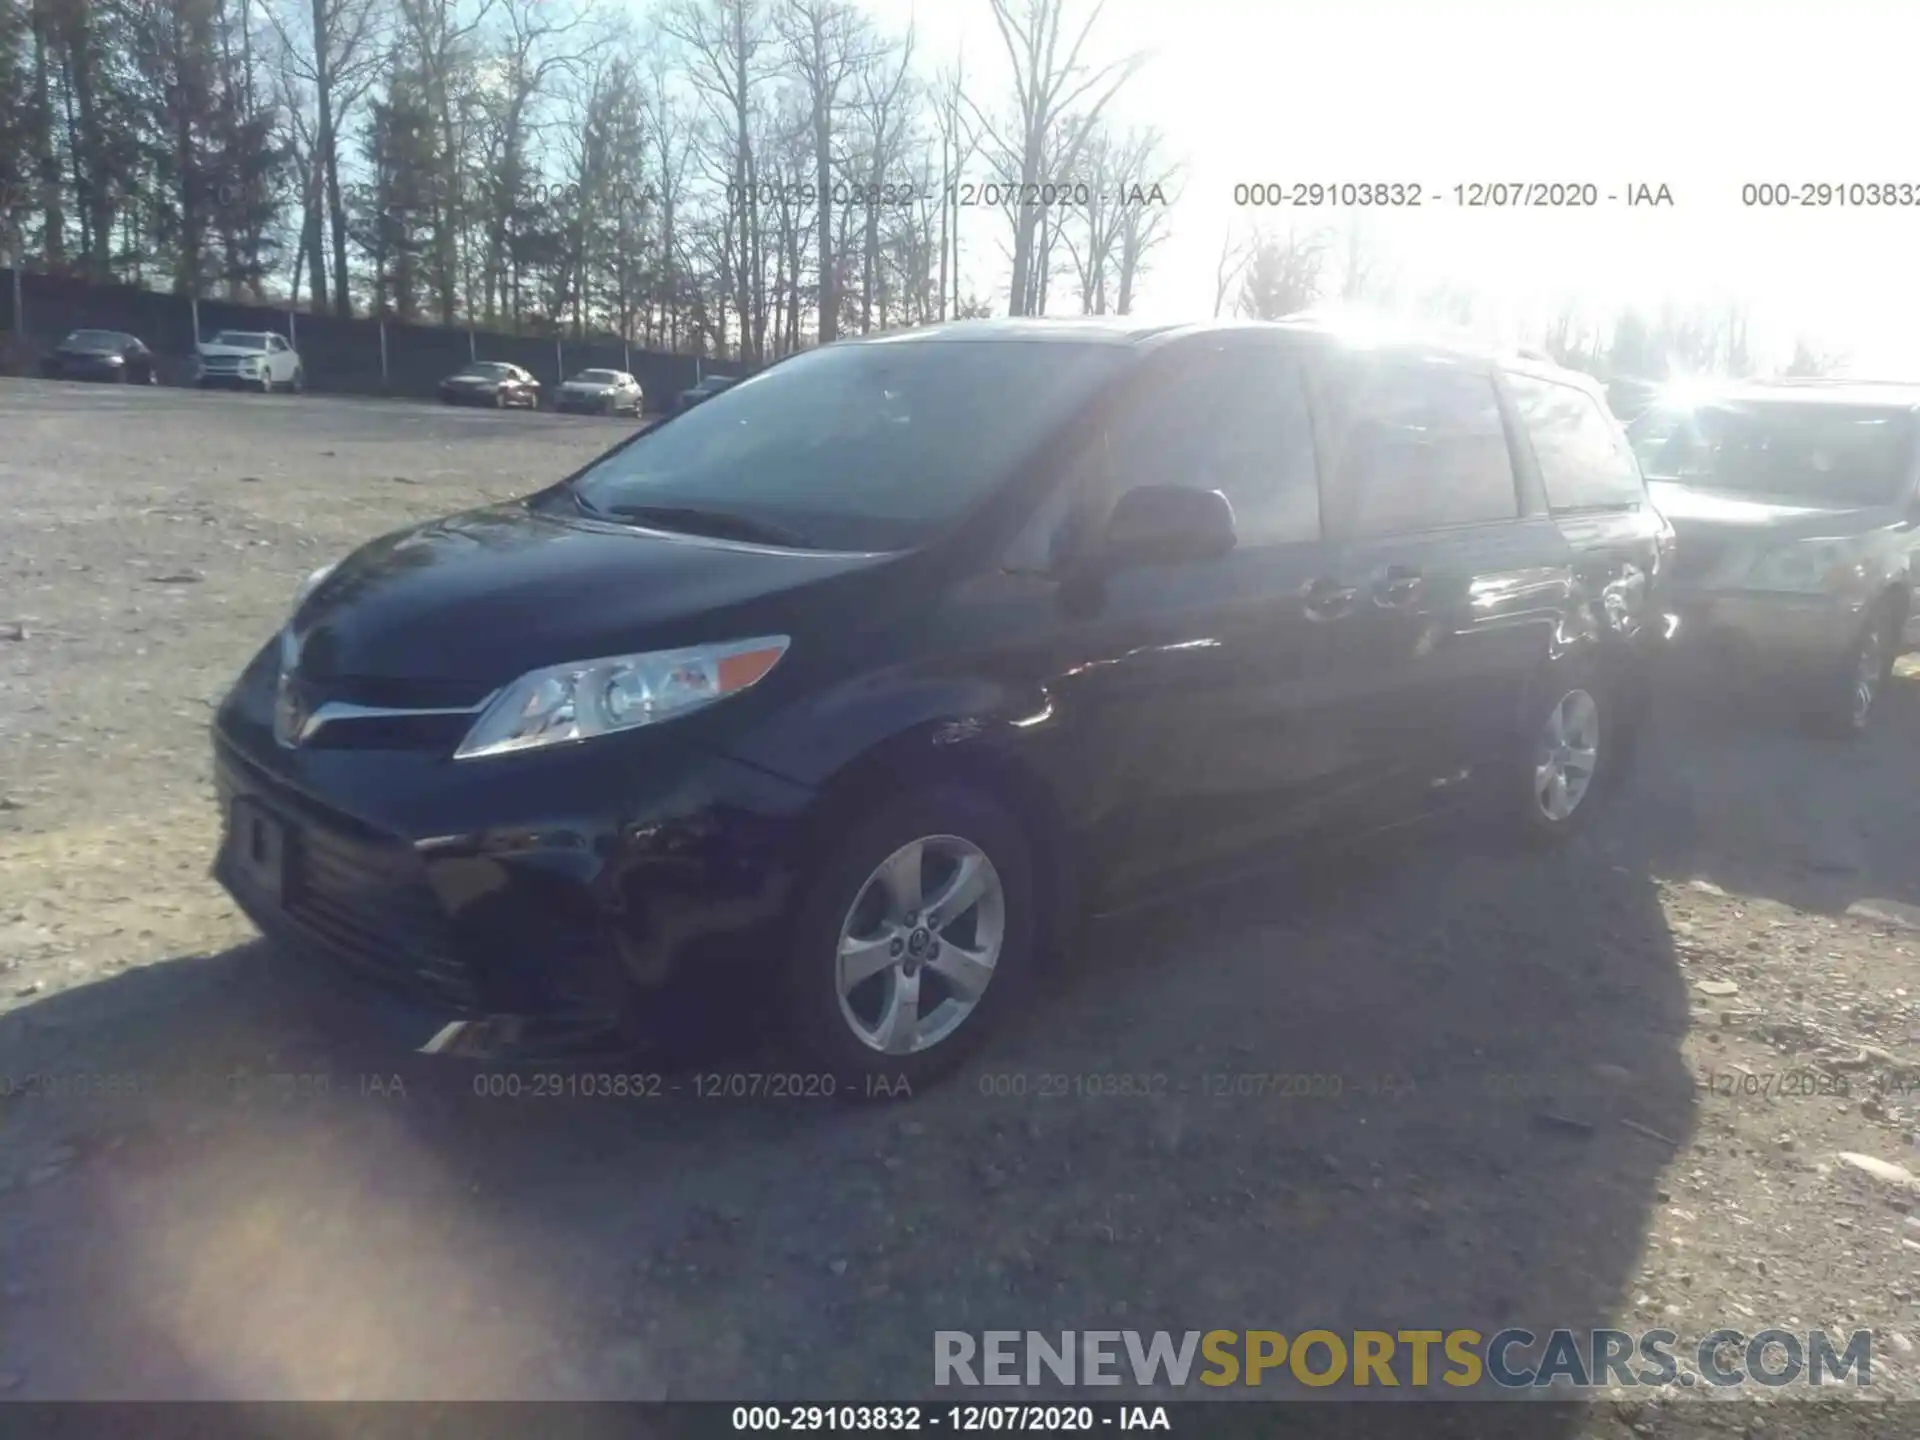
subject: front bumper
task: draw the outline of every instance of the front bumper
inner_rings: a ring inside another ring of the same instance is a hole
[[[1674,638],[1677,654],[1735,664],[1744,669],[1770,674],[1824,673],[1843,661],[1858,634],[1865,615],[1866,597],[1694,589],[1678,590],[1670,604],[1680,621]]]
[[[615,407],[612,397],[605,395],[574,395],[562,394],[556,397],[555,404],[556,411],[577,413],[600,414],[612,413]]]
[[[196,383],[203,388],[258,389],[266,379],[264,371],[247,374],[231,371],[203,371],[196,376]]]
[[[128,367],[123,363],[116,364],[72,359],[48,361],[43,367],[43,374],[48,378],[81,381],[95,381],[118,382],[126,379]]]
[[[717,988],[739,984],[743,969],[776,953],[812,791],[686,744],[639,733],[522,756],[456,763],[441,752],[333,747],[285,750],[270,738],[272,669],[262,651],[214,722],[215,776],[224,829],[212,873],[267,936],[312,957],[410,1014],[417,1046],[453,1020],[517,1016],[529,1052],[613,1034],[642,1043],[712,1013]]]

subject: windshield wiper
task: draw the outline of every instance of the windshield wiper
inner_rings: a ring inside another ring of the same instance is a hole
[[[808,538],[799,531],[776,523],[730,513],[685,506],[638,504],[623,504],[596,511],[613,517],[682,532],[794,548],[811,548]]]

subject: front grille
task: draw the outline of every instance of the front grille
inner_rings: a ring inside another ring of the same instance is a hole
[[[472,727],[475,717],[471,714],[453,715],[401,715],[331,719],[301,743],[303,749],[409,750],[451,753]]]
[[[473,1009],[476,1000],[470,975],[456,954],[451,930],[412,853],[400,844],[374,849],[309,825],[297,827],[285,902],[290,917],[325,941],[350,967],[376,982],[462,1009]]]

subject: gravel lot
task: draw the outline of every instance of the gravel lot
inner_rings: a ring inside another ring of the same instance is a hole
[[[878,1398],[928,1394],[935,1329],[1601,1326],[1876,1331],[1873,1393],[1920,1397],[1920,1185],[1864,1174],[1841,1151],[1917,1168],[1910,1075],[1920,1074],[1920,807],[1914,806],[1920,681],[1905,673],[1875,734],[1853,749],[1802,740],[1773,717],[1672,692],[1625,801],[1580,845],[1554,857],[1514,855],[1453,824],[1097,926],[1038,1008],[944,1088],[906,1103],[481,1099],[464,1067],[403,1056],[261,944],[205,874],[216,835],[205,732],[211,706],[312,568],[376,532],[551,481],[630,429],[627,423],[366,403],[0,382],[0,1344],[0,1393],[20,1397],[393,1397]],[[1168,1076],[1157,1098],[1055,1092],[1047,1076]],[[1339,1097],[1290,1098],[1239,1076],[1338,1076]],[[1765,1433],[1792,1434],[1804,1410],[1781,1404]],[[1578,1433],[1630,1433],[1599,1412]],[[1675,1397],[1702,1434],[1721,1422]]]

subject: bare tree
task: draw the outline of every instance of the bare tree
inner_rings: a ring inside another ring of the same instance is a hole
[[[726,136],[724,156],[729,177],[723,235],[734,306],[742,321],[741,357],[752,365],[762,360],[764,331],[764,293],[755,296],[756,277],[760,275],[759,179],[753,147],[752,108],[756,82],[765,75],[771,26],[764,0],[678,0],[661,20],[662,30],[682,44],[689,62],[688,77]]]
[[[340,140],[349,114],[375,80],[379,67],[378,42],[386,17],[383,0],[284,0],[284,4],[267,7],[266,14],[278,42],[277,63],[289,74],[311,86],[317,115],[311,142],[311,182],[305,189],[308,206],[316,206],[324,194],[326,226],[310,211],[302,226],[309,248],[315,309],[324,310],[328,305],[327,278],[322,261],[322,228],[330,230],[334,310],[341,315],[352,314],[347,262],[347,218],[340,177]]]
[[[610,37],[585,31],[588,13],[583,9],[568,11],[545,0],[500,0],[499,49],[492,58],[494,82],[479,92],[475,105],[487,132],[477,188],[478,207],[484,211],[485,248],[481,268],[482,310],[489,323],[504,292],[508,237],[516,211],[525,206],[525,187],[533,175],[529,146],[534,109],[557,76],[580,71],[597,42],[603,45]],[[590,110],[597,87],[590,86],[583,110]],[[596,78],[603,85],[607,77],[604,69]]]
[[[842,283],[834,244],[832,196],[835,183],[835,128],[845,86],[878,59],[883,50],[867,16],[845,0],[786,0],[774,16],[789,63],[804,88],[812,164],[812,187],[817,198],[815,243],[819,268],[818,339],[823,345],[837,338]]]
[[[860,189],[862,220],[862,290],[860,324],[862,334],[871,332],[877,307],[884,318],[886,277],[881,252],[881,217],[884,198],[890,190],[889,177],[903,153],[913,115],[911,77],[915,38],[911,26],[895,54],[865,67],[861,72],[859,112],[865,148]]]
[[[1035,241],[1045,215],[1036,195],[1042,182],[1075,179],[1081,151],[1106,105],[1141,63],[1137,55],[1090,69],[1081,55],[1106,0],[1097,0],[1062,55],[1066,0],[988,0],[1014,74],[1015,113],[1010,130],[995,127],[980,108],[968,100],[974,118],[1018,168],[1016,200],[1013,210],[1012,273],[1009,288],[1010,314],[1026,314],[1036,294],[1032,273],[1036,255]],[[1078,115],[1078,122],[1064,139],[1056,134],[1064,115]]]
[[[1227,297],[1240,282],[1259,243],[1258,235],[1245,239],[1236,239],[1233,226],[1229,225],[1223,239],[1215,276],[1215,294],[1212,312],[1213,318],[1219,318],[1225,306]]]
[[[1843,357],[1829,352],[1818,350],[1804,337],[1796,337],[1792,357],[1781,373],[1787,377],[1810,378],[1831,375],[1841,368]]]
[[[1247,263],[1237,308],[1240,315],[1269,321],[1304,309],[1320,299],[1329,242],[1324,232],[1301,234],[1291,229],[1283,236],[1259,238]]]
[[[679,343],[683,279],[686,269],[681,221],[686,202],[687,176],[692,148],[687,136],[685,115],[670,97],[672,71],[658,30],[643,39],[636,64],[637,122],[645,135],[645,154],[636,156],[634,163],[646,176],[644,199],[653,219],[650,229],[651,259],[644,331],[647,342],[677,349]]]
[[[964,55],[957,56],[953,67],[941,73],[934,94],[935,124],[941,140],[941,160],[939,170],[941,217],[938,315],[943,320],[949,317],[950,305],[957,310],[960,279],[960,183],[979,148],[976,131],[962,119],[961,100],[965,85]]]
[[[1177,186],[1178,166],[1163,156],[1161,135],[1156,129],[1130,131],[1121,147],[1118,166],[1126,189],[1120,210],[1118,232],[1118,314],[1131,315],[1135,288],[1148,263],[1149,254],[1165,239],[1170,203],[1178,194],[1168,192]]]

